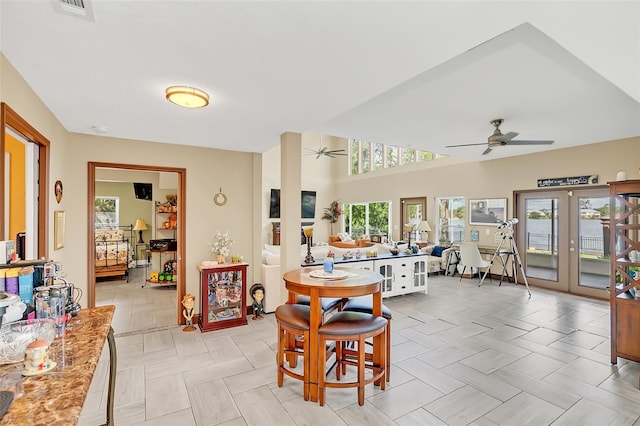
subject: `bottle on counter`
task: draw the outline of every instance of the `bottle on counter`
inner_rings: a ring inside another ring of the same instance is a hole
[[[326,273],[332,273],[334,268],[334,258],[332,257],[326,257],[324,260],[323,265],[325,274]]]

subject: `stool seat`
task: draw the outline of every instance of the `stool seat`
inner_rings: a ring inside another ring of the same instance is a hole
[[[322,297],[320,299],[323,312],[331,311],[339,307],[342,302],[342,298]],[[302,305],[310,305],[310,297],[303,295],[298,295],[297,300],[297,304]]]
[[[310,368],[309,345],[310,315],[310,307],[305,305],[291,304],[285,304],[277,307],[275,314],[278,326],[277,379],[278,387],[282,387],[283,383],[284,375],[294,378],[303,382],[303,396],[304,400],[309,400],[309,372]],[[289,356],[296,357],[301,356],[303,359],[303,374],[299,374],[285,366],[285,356]],[[302,348],[298,348],[298,343],[302,343]]]
[[[310,307],[305,305],[293,304],[285,304],[278,307],[275,312],[276,320],[288,326],[301,331],[308,331],[310,327]]]
[[[372,313],[373,307],[372,296],[362,296],[349,298],[343,307],[343,311],[352,311],[366,313]],[[387,306],[383,304],[382,307],[382,316],[387,319],[392,319],[392,312]]]
[[[365,295],[367,296],[352,297],[343,305],[343,311],[351,311],[371,314],[373,311],[373,300],[371,295]],[[390,381],[390,373],[391,367],[390,363],[391,357],[391,326],[392,312],[384,303],[382,306],[382,315],[388,322],[386,330],[386,381]],[[353,352],[345,351],[348,357],[354,355]]]
[[[335,314],[319,328],[319,333],[329,336],[339,336],[360,334],[372,332],[386,326],[387,322],[385,318],[365,313],[348,311],[343,311]]]
[[[326,348],[326,341],[335,341],[336,369],[336,381],[326,381],[324,372],[326,365],[326,351],[320,351],[318,361],[318,369],[320,373],[318,378],[319,400],[320,406],[324,405],[326,387],[337,388],[358,387],[358,402],[360,406],[364,405],[364,388],[367,384],[372,383],[379,385],[381,390],[385,389],[386,354],[385,347],[387,319],[367,313],[342,311],[335,314],[318,328],[319,347]],[[357,377],[355,381],[349,382],[340,382],[342,371],[347,365],[354,365],[357,369]],[[373,338],[374,344],[373,350],[374,354],[367,365],[365,353],[365,340],[369,338]],[[344,354],[345,345],[349,342],[354,342],[356,349],[355,361]],[[372,376],[365,379],[365,368],[372,370]],[[373,359],[379,359],[379,364],[374,364]]]

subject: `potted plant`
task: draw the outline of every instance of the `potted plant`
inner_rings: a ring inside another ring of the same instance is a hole
[[[219,264],[225,263],[225,259],[230,253],[230,248],[234,241],[230,237],[228,232],[223,234],[217,231],[212,242],[210,240],[209,244],[211,247],[212,254],[215,255],[217,260]]]
[[[342,213],[342,211],[340,207],[339,200],[333,200],[328,208],[324,208],[324,213],[322,217],[323,220],[328,220],[330,223],[330,234],[333,235],[333,224],[337,222],[339,218]]]

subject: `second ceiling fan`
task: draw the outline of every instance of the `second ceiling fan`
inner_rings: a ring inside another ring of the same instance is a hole
[[[553,143],[553,140],[512,140],[520,133],[514,132],[509,132],[505,134],[501,132],[499,127],[503,123],[504,119],[495,119],[490,122],[495,128],[495,129],[492,135],[488,137],[488,141],[481,143],[463,144],[446,146],[446,148],[483,145],[488,145],[482,155],[488,154],[495,147],[509,145],[549,145]]]

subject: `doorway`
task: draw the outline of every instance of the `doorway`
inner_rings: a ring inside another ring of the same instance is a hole
[[[516,217],[521,220],[516,227],[516,238],[525,271],[530,284],[565,292],[604,299],[609,297],[606,289],[610,282],[609,227],[608,221],[609,211],[609,193],[607,187],[592,187],[583,189],[574,189],[522,192],[515,192]]]
[[[88,237],[88,250],[89,254],[88,271],[87,300],[90,307],[94,307],[96,303],[95,261],[96,257],[94,229],[95,217],[94,201],[96,194],[96,170],[102,168],[114,170],[168,173],[175,173],[177,177],[177,196],[175,236],[177,243],[175,261],[175,268],[177,272],[176,292],[175,325],[184,324],[181,301],[186,292],[184,255],[186,244],[186,169],[169,167],[89,162],[88,179],[88,203],[87,207],[88,227],[87,233]]]
[[[409,241],[410,239],[417,240],[417,233],[418,235],[417,225],[426,218],[426,197],[415,197],[411,198],[400,198],[400,231],[401,239]]]
[[[0,165],[0,222],[0,240],[16,239],[23,259],[48,258],[48,223],[46,219],[48,210],[49,154],[50,142],[3,101],[0,108],[0,150],[3,154],[3,159]],[[17,237],[18,233],[24,235],[23,239]]]

